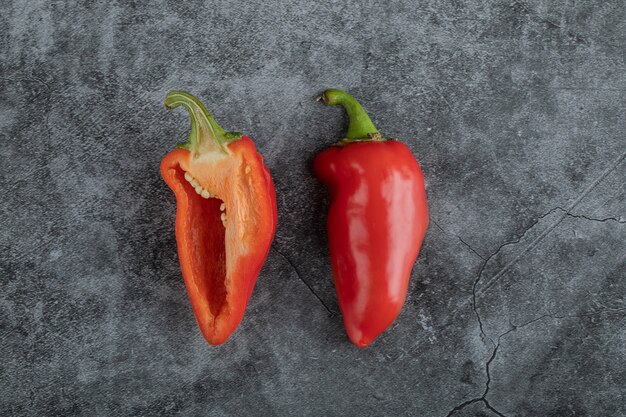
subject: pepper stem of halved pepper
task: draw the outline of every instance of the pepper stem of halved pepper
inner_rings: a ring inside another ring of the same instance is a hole
[[[240,138],[241,134],[237,132],[226,132],[220,127],[206,108],[197,98],[190,94],[182,91],[173,91],[167,94],[165,101],[165,105],[168,109],[172,109],[181,106],[187,109],[190,115],[191,123],[191,128],[189,140],[185,142],[179,143],[177,147],[190,150],[196,156],[202,153],[216,151],[228,154],[227,144]]]
[[[358,101],[348,93],[335,89],[331,89],[324,91],[321,98],[326,105],[340,105],[344,107],[349,117],[349,125],[344,139],[337,144],[344,145],[352,142],[363,141],[382,141],[386,140],[381,135],[372,122],[367,113]]]

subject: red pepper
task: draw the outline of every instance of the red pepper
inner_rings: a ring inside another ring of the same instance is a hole
[[[225,342],[241,321],[259,272],[268,254],[277,224],[277,214],[274,185],[271,177],[251,139],[238,133],[224,131],[200,102],[188,93],[173,91],[166,96],[165,105],[169,108],[183,106],[189,111],[191,119],[190,139],[164,157],[161,163],[161,174],[176,196],[176,236],[180,266],[196,319],[205,338],[210,344],[217,345]]]
[[[351,121],[345,139],[319,154],[313,162],[314,173],[330,190],[330,206],[327,221],[330,255],[339,304],[348,336],[353,343],[361,348],[367,346],[396,319],[405,301],[411,270],[421,247],[429,221],[423,175],[418,163],[407,146],[396,140],[382,138],[360,104],[350,94],[337,90],[326,90],[321,98],[328,105],[343,105]]]

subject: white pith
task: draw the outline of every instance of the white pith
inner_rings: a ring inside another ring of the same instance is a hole
[[[189,172],[185,172],[184,176],[185,180],[189,182],[192,186],[198,195],[205,199],[214,198],[218,199],[218,197],[210,192],[210,191],[203,188],[199,183]],[[220,207],[220,211],[222,212],[220,217],[223,225],[225,228],[226,226],[227,217],[225,211],[226,208],[225,203],[221,203]]]

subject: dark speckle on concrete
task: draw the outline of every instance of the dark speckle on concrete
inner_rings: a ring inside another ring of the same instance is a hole
[[[286,0],[205,2],[58,2],[6,0],[0,18],[0,409],[4,415],[424,416],[626,416],[626,331],[626,134],[626,7],[623,1],[499,1],[299,2]],[[414,270],[407,303],[397,322],[366,350],[358,350],[346,339],[332,282],[325,231],[326,191],[312,176],[311,161],[315,153],[342,137],[346,119],[340,110],[319,105],[313,97],[330,86],[347,90],[363,101],[381,132],[405,140],[425,169],[432,223]],[[242,323],[225,346],[208,347],[197,328],[180,274],[174,236],[174,196],[159,176],[159,160],[189,132],[188,118],[180,111],[167,112],[161,103],[169,89],[186,89],[201,98],[223,127],[251,135],[276,180],[279,228]]]

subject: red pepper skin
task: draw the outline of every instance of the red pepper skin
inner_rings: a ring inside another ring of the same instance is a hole
[[[202,105],[191,95],[181,92],[171,92],[165,102],[171,108],[181,105],[189,109],[192,119],[192,131],[190,141],[182,145],[183,149],[176,149],[163,158],[160,168],[163,179],[176,195],[176,236],[180,266],[195,316],[203,335],[209,344],[216,345],[224,343],[241,322],[259,272],[268,254],[277,224],[277,212],[274,187],[271,176],[250,138],[237,134],[228,134],[222,131]],[[197,186],[211,193],[210,197],[195,191]],[[190,182],[186,177],[190,175],[195,183]]]
[[[429,223],[428,210],[423,176],[420,166],[407,146],[397,140],[378,140],[344,141],[343,146],[334,146],[322,152],[314,159],[313,168],[317,178],[327,186],[330,194],[330,206],[327,221],[330,255],[339,304],[348,336],[353,343],[361,348],[367,346],[395,320],[401,310],[405,300],[412,267],[418,254]]]

